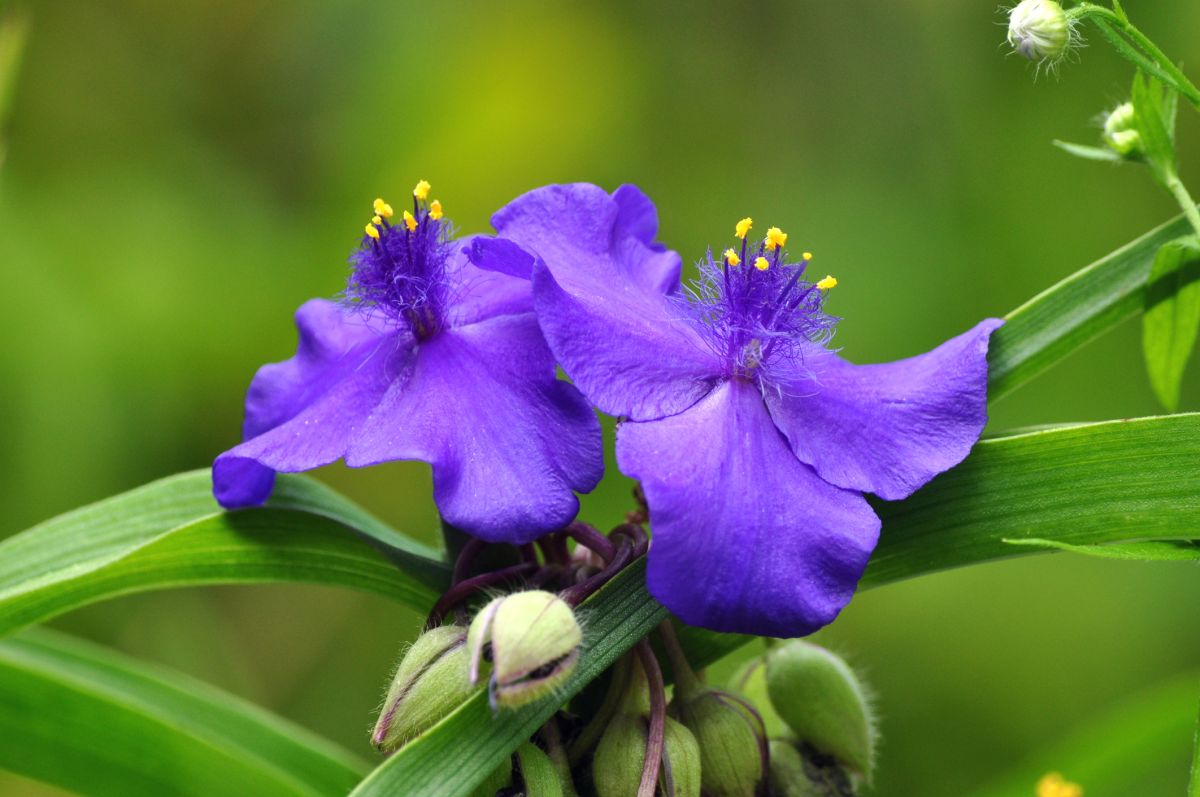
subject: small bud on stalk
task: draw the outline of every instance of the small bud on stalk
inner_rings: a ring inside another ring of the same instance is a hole
[[[372,735],[372,744],[384,751],[393,751],[443,718],[460,704],[474,691],[468,680],[467,632],[460,626],[442,626],[425,632],[411,646],[399,665],[384,702],[383,708]]]
[[[493,664],[489,682],[489,696],[493,709],[518,707],[540,699],[565,682],[577,665],[582,639],[582,631],[569,605],[553,593],[531,590],[493,599],[472,621],[467,637],[469,653],[469,680],[472,685],[479,683],[482,660],[489,658]]]
[[[630,797],[637,795],[644,768],[648,734],[646,717],[637,714],[623,712],[610,724],[597,747],[593,761],[593,775],[597,794],[601,797]],[[685,726],[667,717],[665,730],[663,764],[659,779],[660,787],[658,792],[666,797],[699,797],[701,786],[701,762],[699,746],[694,736]]]
[[[1136,128],[1135,109],[1131,102],[1125,102],[1118,106],[1105,117],[1103,128],[1103,140],[1111,149],[1124,157],[1133,157],[1142,153],[1142,143],[1140,135]]]
[[[1055,62],[1065,56],[1071,43],[1073,34],[1070,21],[1063,7],[1054,0],[1023,0],[1009,11],[1007,40],[1017,53],[1027,59],[1040,62]]]

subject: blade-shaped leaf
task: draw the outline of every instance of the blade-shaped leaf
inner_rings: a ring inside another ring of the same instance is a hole
[[[367,767],[339,748],[238,698],[184,676],[137,663],[115,653],[56,634],[40,631],[0,640],[0,767],[86,795],[133,797],[252,795],[256,797],[332,797],[347,794]]]
[[[436,553],[395,532],[319,482],[302,476],[282,477],[267,507],[226,513],[213,501],[207,470],[170,477],[48,521],[0,543],[0,635],[85,604],[137,591],[200,584],[294,581],[345,586],[377,593],[421,609],[428,609],[446,583],[448,571]]]
[[[1186,236],[1164,244],[1159,250],[1151,268],[1143,318],[1143,350],[1150,382],[1160,402],[1171,412],[1177,408],[1183,375],[1200,330],[1200,243],[1195,236]]]
[[[1200,561],[1200,545],[1196,541],[1182,540],[1148,540],[1096,545],[1075,545],[1058,541],[1035,538],[1006,540],[1007,543],[1077,553],[1094,557],[1130,561]]]
[[[1058,140],[1054,140],[1053,144],[1064,151],[1074,156],[1090,160],[1109,162],[1123,162],[1123,157],[1113,150],[1105,147],[1097,147]]]
[[[1180,216],[1093,263],[1039,294],[1007,315],[1006,324],[993,334],[989,349],[989,382],[991,399],[995,399],[1013,390],[1070,353],[1140,310],[1152,263],[1158,250],[1165,244],[1186,234],[1190,229],[1185,219]]]
[[[457,797],[466,795],[528,738],[569,698],[602,672],[666,616],[665,610],[647,594],[644,584],[644,563],[638,560],[585,602],[579,610],[585,632],[584,646],[578,666],[568,683],[555,695],[519,710],[493,714],[482,689],[437,725],[401,749],[382,764],[352,792],[352,797],[391,797],[395,795],[436,795],[440,797]]]

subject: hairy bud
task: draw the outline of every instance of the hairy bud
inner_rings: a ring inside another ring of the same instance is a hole
[[[786,741],[778,740],[770,742],[770,768],[769,781],[771,794],[777,797],[853,797],[857,792],[854,782],[833,758],[816,753],[812,748],[802,745],[798,747]]]
[[[822,647],[800,640],[792,640],[771,650],[767,655],[767,684],[771,703],[799,740],[810,745],[818,751],[832,756],[854,771],[866,777],[870,774],[873,763],[874,730],[870,707],[863,687],[850,667],[839,657]]]
[[[563,788],[557,770],[548,755],[535,745],[527,743],[519,747],[516,754],[521,777],[524,784],[523,794],[527,797],[563,797]]]
[[[1072,33],[1071,24],[1062,6],[1054,0],[1023,0],[1010,10],[1007,37],[1009,43],[1021,56],[1034,61],[1056,61],[1065,55],[1071,42]]]
[[[760,719],[736,698],[719,690],[701,688],[693,692],[677,696],[672,708],[679,720],[694,736],[700,749],[702,783],[705,794],[714,797],[754,797],[759,783],[766,776],[764,770],[766,741]]]
[[[1103,128],[1103,140],[1112,150],[1125,157],[1132,157],[1142,153],[1142,139],[1136,127],[1135,108],[1131,102],[1126,102],[1118,106],[1105,117]]]
[[[648,737],[647,719],[637,714],[623,713],[616,717],[606,730],[597,747],[593,761],[593,776],[598,797],[628,797],[637,794],[642,775]],[[702,767],[699,746],[693,734],[682,724],[668,717],[666,721],[663,760],[659,783],[659,793],[667,797],[700,797]]]
[[[383,708],[372,734],[372,743],[381,750],[392,751],[439,721],[465,700],[473,690],[468,680],[468,660],[466,642],[466,630],[459,626],[443,626],[423,633],[411,646],[399,664],[384,702]]]
[[[554,594],[542,591],[525,591],[494,599],[473,619],[467,637],[470,665],[470,683],[479,683],[482,660],[489,658],[493,664],[489,682],[489,696],[493,709],[521,707],[548,694],[567,680],[578,661],[582,639],[582,631],[569,605]]]

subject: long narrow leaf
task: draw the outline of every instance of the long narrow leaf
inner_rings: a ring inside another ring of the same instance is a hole
[[[393,531],[320,483],[302,476],[282,477],[268,507],[225,513],[211,499],[208,471],[199,471],[171,477],[53,519],[0,543],[0,635],[88,603],[143,590],[200,584],[290,581],[337,585],[375,592],[421,609],[429,608],[446,581],[446,569],[434,552]]]
[[[1168,411],[1176,411],[1183,375],[1200,331],[1200,242],[1194,234],[1166,243],[1158,252],[1151,269],[1149,286],[1146,292],[1143,320],[1143,352],[1151,384],[1159,400]]]
[[[244,701],[189,678],[133,662],[118,654],[55,634],[40,631],[0,640],[0,767],[86,795],[102,797],[243,797],[334,797],[346,794],[360,778],[366,766],[335,746]]]

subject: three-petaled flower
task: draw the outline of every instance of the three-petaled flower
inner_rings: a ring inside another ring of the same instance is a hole
[[[686,622],[719,630],[778,636],[804,635],[830,622],[850,599],[877,540],[881,522],[862,494],[871,493],[888,500],[902,499],[965,457],[986,425],[987,340],[1002,321],[989,319],[926,354],[890,364],[854,366],[826,347],[837,319],[824,312],[825,297],[836,279],[805,280],[810,254],[792,262],[785,250],[787,235],[773,227],[757,245],[748,240],[752,219],[737,222],[735,247],[700,261],[700,280],[684,289],[679,256],[654,243],[658,218],[651,200],[630,185],[610,195],[595,185],[548,186],[520,197],[492,217],[497,239],[476,238],[469,255],[480,268],[531,279],[539,322],[562,367],[594,405],[620,418],[616,455],[622,472],[642,482],[650,508],[653,536],[647,580],[652,594]]]

